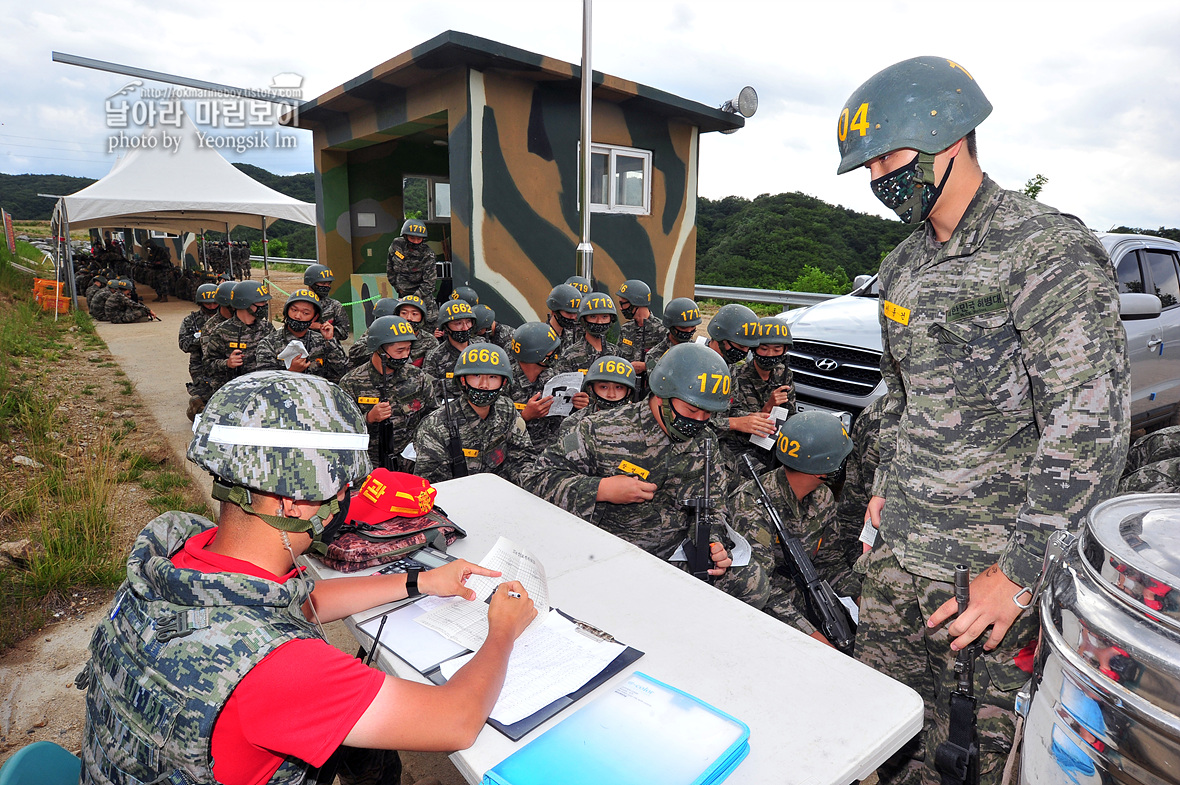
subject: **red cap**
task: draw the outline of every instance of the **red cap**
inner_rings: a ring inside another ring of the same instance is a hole
[[[426,479],[411,474],[378,468],[367,477],[350,501],[348,520],[377,525],[394,517],[416,517],[428,513],[433,507],[437,492]]]

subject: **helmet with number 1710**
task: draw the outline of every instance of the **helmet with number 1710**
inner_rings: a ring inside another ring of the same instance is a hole
[[[672,347],[660,358],[655,367],[649,371],[649,386],[653,394],[664,399],[676,398],[700,409],[714,413],[725,411],[731,405],[732,381],[725,361],[712,349],[697,343],[683,343]]]
[[[760,318],[760,330],[759,345],[785,345],[789,348],[794,344],[788,325],[784,322],[774,317]]]
[[[815,410],[801,412],[789,418],[783,425],[776,436],[775,454],[778,461],[788,468],[805,474],[828,475],[837,473],[853,447],[853,443],[839,416]]]

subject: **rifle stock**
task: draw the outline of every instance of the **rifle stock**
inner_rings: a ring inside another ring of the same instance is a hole
[[[854,644],[855,628],[850,615],[828,583],[820,577],[799,539],[788,535],[782,521],[758,475],[750,456],[746,454],[743,459],[758,489],[760,502],[778,535],[787,570],[804,602],[804,613],[810,622],[841,652],[851,656]]]
[[[707,573],[712,566],[710,538],[710,514],[714,504],[711,498],[710,489],[711,459],[711,444],[707,439],[705,445],[704,492],[703,496],[686,499],[684,505],[694,509],[693,523],[690,528],[690,535],[687,539],[684,546],[690,572],[696,577],[712,584],[715,579]]]

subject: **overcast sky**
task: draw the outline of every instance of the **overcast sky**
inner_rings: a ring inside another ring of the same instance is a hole
[[[837,177],[836,118],[849,94],[872,74],[893,62],[917,55],[946,56],[970,70],[996,109],[979,130],[980,163],[1001,185],[1017,189],[1038,172],[1049,179],[1040,199],[1081,217],[1091,228],[1180,226],[1180,4],[1173,2],[887,2],[758,2],[754,0],[594,0],[594,68],[714,106],[751,84],[760,95],[759,111],[738,134],[701,136],[699,193],[710,198],[797,190],[849,208],[891,216],[870,194],[865,171]],[[219,2],[167,4],[127,0],[41,0],[33,5],[0,0],[6,8],[0,65],[0,172],[103,176],[114,162],[104,101],[129,82],[127,77],[51,62],[53,50],[243,87],[266,88],[276,73],[302,74],[304,97],[313,97],[450,28],[573,62],[581,59],[581,0],[444,0],[440,2]],[[312,170],[310,132],[299,132],[295,150],[226,155],[282,174]]]

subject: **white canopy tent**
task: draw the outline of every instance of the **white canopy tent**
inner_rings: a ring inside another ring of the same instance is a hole
[[[73,194],[60,198],[54,217],[55,223],[66,230],[58,234],[68,237],[69,230],[109,227],[154,229],[176,233],[211,230],[229,233],[234,227],[241,226],[262,229],[264,238],[267,225],[282,219],[315,226],[315,205],[297,200],[263,185],[234,167],[214,149],[199,147],[195,137],[183,138],[179,149],[134,149],[116,161],[110,172],[100,180]],[[76,306],[71,258],[67,258],[67,276]]]

